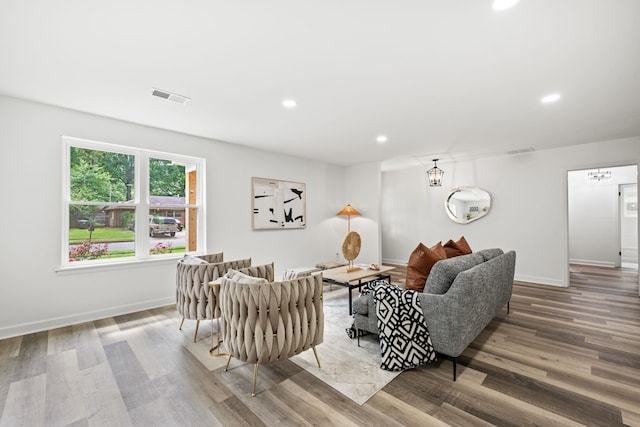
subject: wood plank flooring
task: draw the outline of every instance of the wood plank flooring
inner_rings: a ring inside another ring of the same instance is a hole
[[[504,309],[460,357],[457,382],[451,381],[451,363],[445,360],[402,373],[361,407],[289,361],[260,368],[258,397],[250,397],[252,367],[236,363],[227,374],[222,370],[209,372],[185,347],[192,339],[195,322],[186,322],[184,331],[178,331],[179,317],[172,306],[12,338],[0,341],[0,426],[288,426],[313,425],[360,426],[447,425],[640,426],[640,304],[636,271],[571,266],[571,287],[561,288],[516,282],[509,316]],[[404,267],[394,271],[392,281],[404,281]],[[206,341],[207,323],[202,324],[200,335]]]

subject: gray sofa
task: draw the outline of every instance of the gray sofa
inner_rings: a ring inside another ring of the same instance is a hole
[[[508,312],[514,276],[516,253],[512,251],[505,253],[498,248],[483,250],[470,254],[439,261],[434,265],[427,279],[424,290],[419,297],[433,345],[436,352],[452,360],[453,364],[453,381],[456,379],[456,359],[506,304]],[[378,334],[377,319],[372,292],[356,298],[353,303],[354,315],[354,327],[359,338],[358,329]]]

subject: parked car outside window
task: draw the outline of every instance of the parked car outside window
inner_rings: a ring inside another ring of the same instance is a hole
[[[178,230],[178,226],[175,218],[154,216],[150,218],[149,231],[151,237],[154,237],[158,235],[166,235],[174,237]]]
[[[172,217],[163,217],[166,224],[176,224],[177,230],[180,231],[184,228],[180,220],[177,219]]]
[[[184,228],[183,224],[182,223],[179,219],[175,218],[174,219],[176,222],[178,229],[178,231],[182,231]]]

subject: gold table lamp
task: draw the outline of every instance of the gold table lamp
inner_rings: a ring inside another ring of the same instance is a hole
[[[361,239],[359,234],[350,230],[350,216],[361,216],[361,213],[359,212],[349,204],[338,212],[335,216],[347,216],[348,220],[348,232],[343,241],[342,246],[342,252],[344,257],[349,263],[347,270],[347,272],[359,271],[361,268],[353,266],[353,261],[359,254],[361,246]]]

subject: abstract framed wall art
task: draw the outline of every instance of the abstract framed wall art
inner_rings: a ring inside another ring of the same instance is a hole
[[[252,177],[252,226],[254,230],[265,229],[297,229],[306,227],[306,185],[302,183],[262,178]]]

